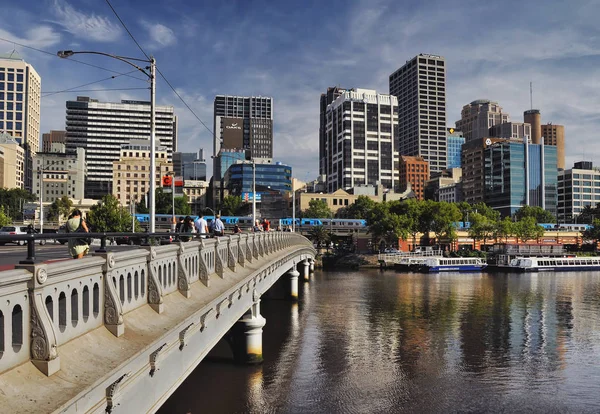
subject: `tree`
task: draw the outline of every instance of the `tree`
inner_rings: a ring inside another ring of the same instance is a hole
[[[500,238],[504,238],[506,242],[509,237],[515,234],[515,224],[510,217],[505,217],[503,220],[496,223],[495,235],[496,239]]]
[[[381,203],[378,203],[371,212],[367,221],[369,232],[376,239],[378,245],[381,241],[385,241],[385,243],[397,247],[399,239],[407,239],[410,234],[408,229],[409,219],[404,215],[400,215],[390,211],[391,202],[385,202]]]
[[[525,242],[529,240],[536,239],[543,236],[545,232],[544,228],[538,225],[534,217],[530,216],[524,218],[518,222],[514,226],[514,232],[517,238],[517,242],[519,238],[520,239]]]
[[[482,240],[485,246],[487,239],[493,237],[496,226],[496,222],[485,216],[481,214],[477,213],[472,213],[470,219],[471,224],[469,230],[468,229],[469,236],[476,240]]]
[[[312,218],[328,218],[332,217],[332,211],[328,207],[326,201],[319,199],[314,199],[309,202],[309,208],[303,211],[302,214],[303,217]]]
[[[416,244],[416,237],[419,232],[420,216],[422,212],[422,203],[415,199],[408,199],[401,202],[396,202],[390,206],[391,211],[401,215],[405,216],[406,229],[411,236],[412,234],[413,246],[417,245]]]
[[[322,226],[316,226],[311,228],[309,233],[309,237],[316,245],[319,250],[323,244],[327,245],[331,239],[331,233],[326,229]]]
[[[243,208],[245,203],[243,202],[241,197],[239,196],[227,195],[229,196],[224,197],[223,201],[220,207],[222,215],[227,216],[233,216],[238,215]]]
[[[22,208],[25,203],[35,201],[36,197],[27,191],[22,189],[14,188],[12,189],[0,188],[0,205],[5,207],[4,214],[14,220],[23,220]]]
[[[171,193],[165,193],[162,187],[157,187],[155,194],[155,214],[172,214],[173,210],[173,198]],[[175,197],[175,215],[187,215],[191,214],[191,208],[187,202],[187,197],[184,193],[183,197]],[[143,199],[138,203],[136,205],[136,212],[140,214],[149,214],[149,209],[144,199]]]
[[[600,242],[600,219],[594,219],[593,222],[592,227],[587,229],[583,232],[583,236],[584,240],[590,240],[594,241],[594,242],[597,247],[599,240]]]
[[[430,231],[434,233],[436,238],[438,241],[443,238],[454,240],[457,238],[455,223],[461,219],[461,213],[457,206],[453,203],[429,201],[424,201],[423,210],[420,221],[420,230],[427,235]]]
[[[377,203],[369,197],[361,195],[357,198],[355,202],[349,206],[345,207],[341,209],[336,213],[336,217],[342,217],[350,219],[367,219],[370,212],[375,206]]]
[[[65,196],[56,200],[50,205],[48,213],[48,218],[51,220],[59,221],[63,218],[65,218],[69,215],[73,205],[72,201],[65,195]]]
[[[120,206],[118,199],[111,194],[104,196],[98,204],[92,206],[87,216],[87,220],[93,232],[131,232],[132,217],[127,208]],[[135,224],[135,231],[138,232],[142,230],[136,219]]]
[[[500,220],[500,212],[497,211],[482,202],[480,202],[473,205],[473,210],[474,212],[483,216],[493,222],[496,222]]]
[[[535,207],[525,205],[518,210],[515,214],[516,221],[520,221],[527,217],[533,217],[536,223],[555,223],[556,221],[555,216],[551,213],[537,206],[533,206]]]
[[[5,213],[5,209],[3,205],[0,205],[0,226],[3,227],[8,225],[11,224],[12,221],[10,217]]]

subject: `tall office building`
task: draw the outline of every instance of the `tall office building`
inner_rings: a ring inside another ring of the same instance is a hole
[[[11,53],[0,55],[0,130],[10,134],[22,147],[28,145],[33,155],[39,151],[40,135],[40,114],[41,78],[32,66],[24,61],[15,51]]]
[[[77,148],[84,148],[88,172],[86,182],[85,194],[86,198],[98,199],[107,194],[113,193],[112,185],[113,181],[113,162],[119,160],[121,152],[121,146],[129,144],[133,140],[146,139],[149,145],[150,135],[150,103],[145,101],[133,101],[123,100],[119,103],[106,103],[87,97],[77,97],[77,101],[67,101],[66,128],[67,151],[73,151]],[[172,106],[156,106],[156,147],[164,148],[170,162],[177,137],[176,124],[176,117]]]
[[[181,176],[185,182],[187,180],[196,181],[206,181],[206,162],[204,158],[204,149],[200,148],[198,152],[191,153],[177,152],[173,152],[173,169],[175,176]]]
[[[510,122],[504,122],[506,123],[497,124],[493,126],[489,129],[489,137],[504,138],[522,141],[527,137],[531,143],[535,143],[532,139],[532,129],[530,123]]]
[[[78,148],[75,154],[67,154],[64,152],[39,152],[33,157],[34,173],[33,178],[32,193],[38,196],[43,193],[42,201],[51,203],[65,196],[71,199],[84,199],[84,190],[86,170],[85,163],[85,150],[82,148]],[[42,182],[39,178],[43,178]]]
[[[326,116],[326,130],[327,140],[325,147],[327,191],[331,193],[340,188],[346,189],[365,184],[375,185],[379,183],[386,188],[394,190],[398,188],[398,152],[396,147],[395,130],[398,114],[397,97],[390,95],[378,94],[375,90],[361,89],[352,89],[344,92],[328,106]]]
[[[16,188],[20,189],[24,188],[26,162],[25,151],[11,135],[0,132],[0,187],[10,189]]]
[[[430,174],[427,161],[423,157],[419,157],[400,155],[399,166],[399,173],[400,191],[407,191],[409,183],[417,199],[424,200],[424,193],[425,185],[429,178]]]
[[[498,103],[485,99],[481,99],[474,101],[467,105],[463,106],[461,113],[461,119],[456,122],[456,129],[462,131],[467,142],[487,137],[490,137],[489,129],[495,125],[509,122],[510,117],[508,113],[504,112]]]
[[[558,176],[558,223],[573,223],[586,206],[593,208],[600,204],[600,170],[593,167],[592,161],[581,161],[575,163],[572,169],[559,171]]]
[[[548,124],[541,125],[540,129],[544,144],[549,145],[556,146],[557,150],[557,157],[558,169],[565,170],[565,127],[562,125],[548,123]]]
[[[327,107],[339,97],[347,89],[336,87],[328,87],[326,93],[320,95],[320,115],[319,138],[319,175],[327,175],[327,165],[326,158],[327,154],[326,150],[327,140]]]
[[[221,148],[230,149],[246,150],[249,158],[273,158],[273,99],[269,97],[245,97],[225,95],[216,95],[214,102],[214,129],[213,156],[217,156]],[[212,176],[220,179],[218,172],[215,168]]]
[[[465,142],[465,138],[462,132],[456,130],[452,128],[448,128],[447,133],[447,154],[448,159],[447,164],[447,169],[461,168],[461,156],[462,146]]]
[[[66,144],[66,131],[52,130],[48,133],[42,133],[42,152],[50,152],[53,144],[59,143],[60,144]]]
[[[421,54],[406,62],[406,64],[389,76],[389,88],[390,94],[398,97],[398,148],[400,155],[421,156],[429,163],[429,169],[431,173],[444,170],[447,166],[446,127],[446,66],[444,57],[433,55]]]
[[[535,109],[531,109],[524,112],[524,122],[531,125],[531,142],[534,144],[542,144],[541,139],[542,135],[541,128],[541,114],[539,110]]]

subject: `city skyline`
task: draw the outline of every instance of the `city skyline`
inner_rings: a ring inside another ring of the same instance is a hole
[[[120,15],[146,52],[154,54],[160,70],[207,126],[212,129],[213,100],[216,95],[272,96],[274,101],[274,158],[293,167],[297,179],[313,179],[318,168],[319,97],[328,86],[339,85],[349,88],[367,88],[388,94],[388,76],[420,52],[444,56],[447,63],[447,127],[453,127],[463,106],[476,99],[489,99],[498,102],[519,123],[523,111],[529,109],[529,82],[533,80],[533,107],[542,111],[543,121],[566,126],[566,168],[583,159],[599,162],[600,152],[593,147],[595,127],[600,123],[594,111],[600,100],[600,86],[595,80],[599,51],[593,42],[598,32],[593,19],[600,9],[597,5],[566,6],[558,2],[518,5],[519,13],[515,15],[512,1],[499,6],[454,2],[403,3],[402,7],[391,1],[315,4],[301,9],[284,2],[267,6],[263,1],[214,5],[208,2],[193,7],[182,3],[166,5],[133,1],[125,5],[115,5]],[[32,0],[0,7],[5,15],[15,16],[0,29],[1,38],[54,53],[59,49],[94,50],[134,57],[144,57],[104,3]],[[42,76],[41,132],[64,129],[65,103],[80,94],[105,101],[127,99],[148,100],[148,90],[82,92],[47,94],[110,77],[108,72],[63,60],[7,42],[0,41],[0,52],[10,52],[14,48]],[[174,105],[179,119],[180,151],[212,147],[212,137],[159,76],[156,102],[161,105]],[[144,82],[123,75],[82,89],[129,88],[148,87]],[[128,66],[107,58],[81,55],[78,60],[125,73],[130,71]],[[468,16],[467,24],[451,24]],[[475,29],[481,29],[481,36],[472,36]],[[331,21],[331,13],[335,8],[337,18]]]

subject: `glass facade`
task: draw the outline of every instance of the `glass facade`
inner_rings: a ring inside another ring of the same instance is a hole
[[[256,191],[259,196],[261,192],[272,190],[283,192],[289,192],[292,188],[292,167],[282,164],[277,163],[273,164],[255,164],[256,168]],[[253,175],[253,163],[248,163],[231,164],[225,175],[225,186],[231,195],[242,196],[243,193],[252,193]]]
[[[461,168],[461,152],[462,146],[465,142],[465,138],[462,136],[448,135],[447,140],[447,150],[448,156],[447,167],[448,169],[455,168]]]
[[[557,183],[558,177],[556,147],[531,144],[527,145],[516,142],[500,142],[486,148],[484,155],[485,195],[485,202],[505,216],[510,216],[527,203],[527,195],[529,196],[528,205],[533,206],[539,206],[556,215],[557,211]]]

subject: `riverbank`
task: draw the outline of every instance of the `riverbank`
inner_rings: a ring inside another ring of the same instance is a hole
[[[378,254],[363,254],[347,253],[339,255],[324,253],[317,256],[315,265],[318,268],[329,270],[354,269],[354,270],[363,269],[375,269],[379,268],[378,258]]]

